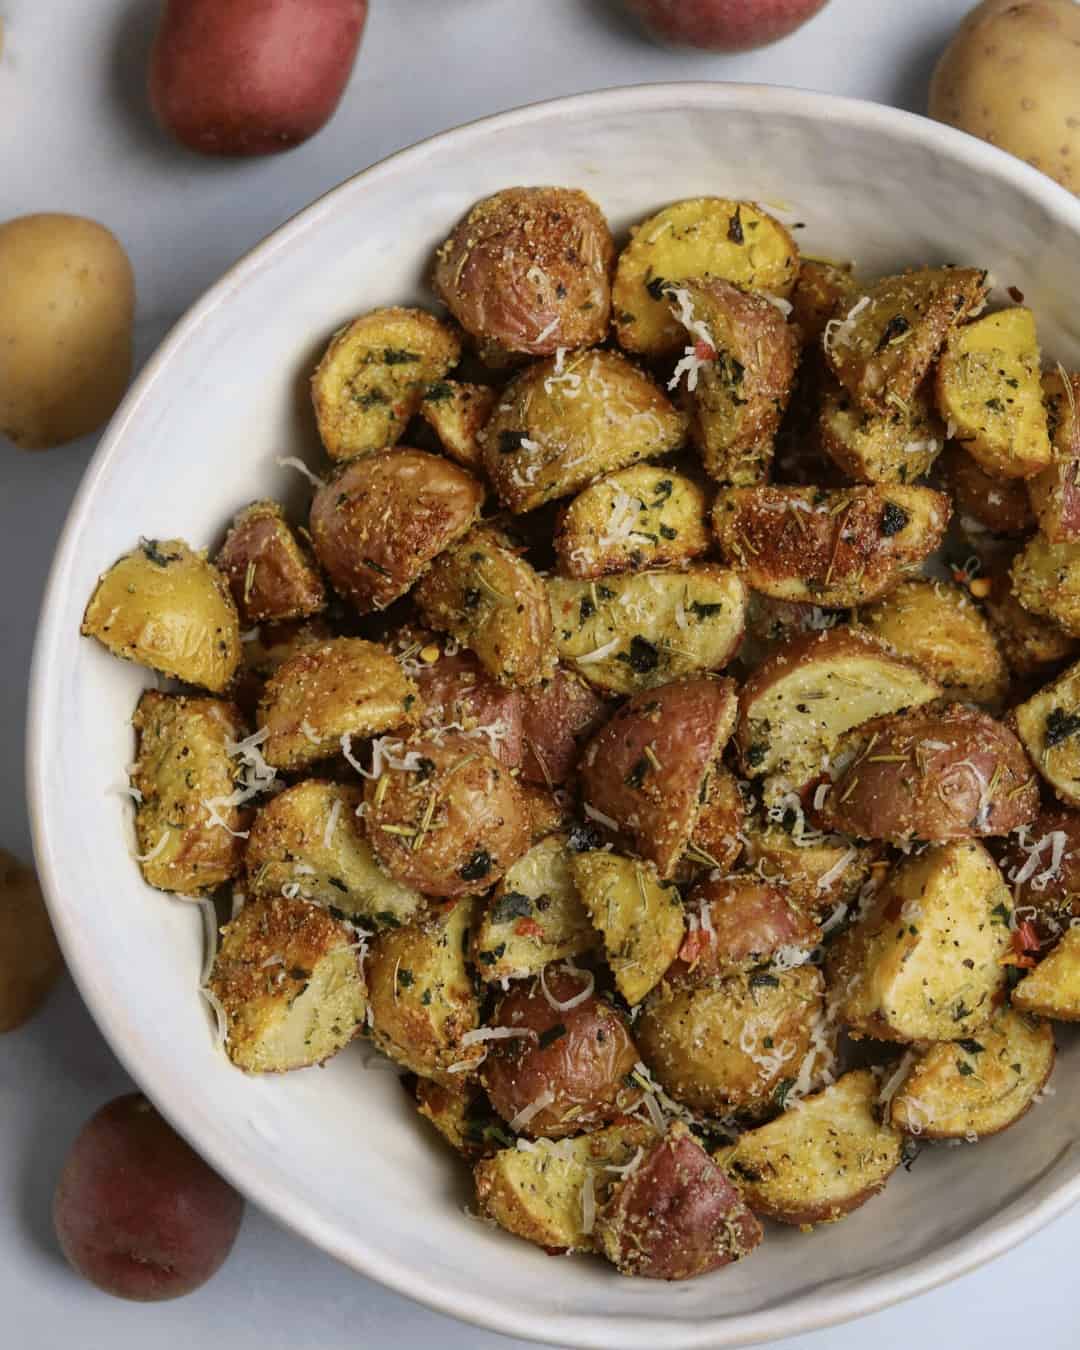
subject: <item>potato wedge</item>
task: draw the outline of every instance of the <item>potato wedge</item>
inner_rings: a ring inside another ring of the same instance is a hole
[[[625,350],[649,356],[672,355],[686,343],[682,328],[673,318],[664,298],[665,287],[692,277],[713,276],[786,299],[792,293],[799,270],[798,250],[792,237],[781,223],[754,204],[709,196],[674,203],[632,228],[630,242],[618,257],[612,295],[616,340]]]
[[[582,745],[610,715],[611,707],[578,676],[563,666],[558,666],[551,678],[523,692],[522,730],[524,745],[522,776],[525,781],[553,789],[566,783],[575,772]]]
[[[597,689],[624,694],[651,688],[699,671],[722,669],[735,654],[744,632],[747,589],[735,571],[701,562],[681,572],[646,572],[608,577],[603,583],[552,579],[549,584],[556,641],[561,658]]]
[[[659,882],[653,869],[638,860],[603,851],[577,853],[570,857],[571,870],[583,907],[601,936],[618,992],[634,1007],[658,984],[678,952],[684,937],[684,920],[681,896],[673,884]]]
[[[326,452],[332,460],[346,460],[396,444],[411,417],[419,410],[427,386],[445,376],[461,357],[460,341],[453,329],[427,312],[413,308],[394,307],[375,310],[352,321],[337,332],[311,378],[311,392],[317,424]]]
[[[829,607],[844,607],[869,603],[887,592],[940,545],[952,511],[948,497],[929,488],[896,486],[862,486],[828,492],[813,488],[766,487],[721,489],[713,509],[713,526],[726,560],[741,571],[749,587],[777,599],[799,601]]]
[[[532,685],[553,674],[556,658],[550,603],[546,586],[529,563],[507,544],[506,538],[490,527],[480,525],[436,559],[432,567],[416,586],[415,599],[423,619],[435,628],[447,632],[464,645],[472,649],[485,669],[499,682],[516,685]]]
[[[1080,540],[1080,416],[1076,410],[1080,401],[1080,373],[1069,374],[1060,368],[1043,376],[1042,384],[1053,461],[1048,467],[1025,481],[1032,508],[1043,536],[1055,543]]]
[[[588,743],[580,764],[582,792],[591,809],[609,818],[631,839],[638,854],[656,865],[660,879],[670,879],[688,842],[707,793],[707,779],[731,733],[737,712],[737,700],[733,681],[700,677],[688,678],[637,694],[619,709]]]
[[[1080,656],[1080,643],[1049,618],[1037,616],[1024,607],[1013,593],[1009,569],[1007,565],[993,567],[987,574],[990,584],[990,590],[983,603],[1013,676],[1044,678],[1070,660]]]
[[[955,438],[987,473],[1000,478],[1029,478],[1050,466],[1051,452],[1040,375],[1040,356],[1032,312],[1020,306],[992,313],[950,331],[935,375],[938,405],[951,439]]]
[[[641,464],[611,475],[581,492],[562,512],[554,540],[560,575],[577,579],[593,579],[615,572],[626,572],[689,562],[709,549],[712,539],[707,525],[705,493],[700,486],[682,474],[655,465]]]
[[[892,406],[884,413],[870,412],[858,405],[842,386],[829,386],[823,397],[820,416],[820,441],[822,449],[845,475],[856,482],[906,484],[927,473],[945,445],[944,427],[937,416],[930,390],[921,385],[903,407]]]
[[[833,765],[842,766],[819,812],[824,827],[857,837],[905,844],[915,839],[936,841],[1007,834],[1035,819],[1039,802],[1038,782],[1022,745],[1008,727],[969,707],[954,705],[942,711],[917,709],[874,719],[848,733],[838,744]]]
[[[111,653],[215,693],[222,693],[230,683],[240,662],[239,618],[225,579],[200,553],[193,552],[183,540],[144,540],[103,574],[87,606],[81,626],[81,634],[97,638]]]
[[[1012,1004],[1017,1011],[1061,1021],[1080,1021],[1080,929],[1070,927],[1066,929],[1060,941],[1045,959],[1016,986],[1012,994]]]
[[[1041,534],[1035,534],[1017,555],[1011,566],[1012,591],[1020,605],[1030,613],[1049,620],[1071,637],[1080,637],[1080,542],[1052,543]]]
[[[857,1209],[882,1190],[902,1159],[903,1137],[898,1129],[878,1121],[876,1110],[878,1087],[875,1075],[868,1068],[843,1074],[836,1082],[801,1100],[798,1109],[785,1112],[775,1120],[743,1134],[732,1148],[723,1152],[721,1164],[740,1186],[750,1207],[757,1213],[780,1222],[800,1226],[839,1220]]]
[[[1080,673],[1080,663],[1071,666],[1061,675],[1014,709],[1011,715],[1021,740],[1033,763],[1061,800],[1073,806],[1080,804]]]
[[[537,975],[548,964],[597,949],[601,942],[579,893],[565,833],[555,833],[536,844],[509,868],[478,918],[471,940],[472,957],[478,977],[486,983]]]
[[[323,1063],[355,1037],[365,1021],[367,998],[361,954],[353,931],[320,907],[301,900],[280,898],[249,901],[221,931],[221,939],[208,984],[224,1015],[225,1051],[236,1066],[252,1073],[282,1072]]]
[[[965,1139],[971,1142],[991,1136],[1013,1125],[1025,1114],[1051,1075],[1055,1058],[1054,1037],[1050,1025],[1003,1005],[974,1037],[934,1045],[917,1057],[889,1104],[890,1121],[907,1134],[930,1139]]]
[[[785,889],[762,881],[756,874],[709,878],[695,885],[685,901],[690,930],[674,964],[669,968],[667,978],[682,985],[710,984],[716,977],[739,972],[750,973],[775,963],[779,971],[806,963],[821,940],[821,930]]]
[[[498,391],[488,386],[452,380],[440,380],[428,386],[419,409],[420,414],[435,433],[445,453],[458,463],[470,470],[483,471],[483,455],[478,435],[486,423],[498,398]]]
[[[326,594],[322,579],[286,521],[279,503],[264,500],[253,503],[237,514],[214,563],[227,581],[241,619],[247,625],[303,618],[325,608]]]
[[[795,286],[790,296],[793,323],[799,328],[805,346],[820,349],[821,340],[827,323],[842,310],[845,314],[859,296],[859,285],[850,268],[820,259],[805,257],[801,261]]]
[[[751,822],[746,829],[745,863],[770,883],[781,886],[813,918],[822,921],[834,913],[839,905],[851,905],[869,878],[875,855],[874,848],[855,844],[840,836],[803,837],[798,840],[781,824]]]
[[[882,278],[854,303],[844,316],[835,318],[826,325],[822,341],[829,366],[860,407],[882,414],[909,406],[951,329],[981,304],[985,296],[986,272],[969,268],[928,268]]]
[[[64,969],[64,963],[50,922],[36,874],[4,849],[0,849],[0,1033],[12,1031],[29,1019],[44,1000]]]
[[[1024,536],[1036,526],[1029,497],[1031,480],[1006,479],[988,474],[963,446],[953,443],[948,445],[936,465],[936,470],[953,496],[960,523],[972,531],[971,521],[994,534]]]

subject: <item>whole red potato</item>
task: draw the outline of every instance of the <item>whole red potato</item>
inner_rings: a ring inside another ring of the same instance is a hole
[[[651,36],[661,42],[721,52],[739,52],[766,45],[787,36],[823,8],[827,0],[622,0],[625,5],[642,23]]]
[[[197,1289],[215,1273],[228,1255],[241,1223],[244,1203],[239,1194],[210,1168],[166,1122],[141,1094],[128,1094],[105,1104],[80,1130],[64,1164],[54,1197],[53,1219],[63,1253],[76,1271],[109,1294],[133,1300],[154,1301],[176,1298]]]
[[[366,20],[367,0],[166,0],[151,54],[148,82],[150,103],[160,124],[187,148],[209,155],[252,156],[275,153],[297,146],[322,128],[334,113],[352,69]]]

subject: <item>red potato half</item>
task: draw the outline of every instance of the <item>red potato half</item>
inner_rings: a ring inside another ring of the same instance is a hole
[[[713,977],[755,967],[775,956],[782,949],[795,949],[809,953],[821,940],[821,929],[782,887],[763,882],[756,874],[706,880],[695,887],[687,898],[687,913],[699,916],[699,923],[688,936],[677,959],[668,970],[667,979],[685,984],[708,983]]]
[[[320,130],[333,115],[347,83],[360,44],[367,14],[367,0],[166,0],[150,57],[148,88],[152,109],[161,126],[183,145],[202,154],[246,157],[275,153],[295,147]]]

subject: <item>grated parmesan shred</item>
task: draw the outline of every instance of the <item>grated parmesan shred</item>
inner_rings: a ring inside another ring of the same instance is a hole
[[[555,1101],[555,1093],[549,1086],[513,1116],[508,1123],[510,1129],[516,1132],[524,1128],[541,1112]]]
[[[304,477],[316,488],[321,488],[325,486],[325,481],[311,470],[302,460],[295,456],[277,457],[276,462],[278,466],[291,468],[297,471]]]

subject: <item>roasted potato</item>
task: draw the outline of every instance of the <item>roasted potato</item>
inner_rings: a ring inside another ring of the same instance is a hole
[[[548,583],[559,656],[598,689],[625,694],[652,688],[698,671],[722,669],[734,655],[744,634],[746,589],[737,572],[702,562],[680,572],[647,572],[609,577],[603,583],[553,579]]]
[[[685,344],[685,335],[666,304],[665,291],[689,278],[712,276],[785,299],[792,294],[799,269],[798,251],[792,237],[781,223],[751,202],[705,197],[676,202],[632,228],[630,241],[618,258],[612,295],[616,339],[625,350],[649,356],[671,355]]]
[[[1003,876],[1012,887],[1017,925],[1013,941],[1017,945],[1018,937],[1031,938],[1031,930],[1020,932],[1024,922],[1030,923],[1037,946],[1049,945],[1080,913],[1080,813],[1056,805],[1043,807],[1029,828],[1015,833],[991,846]]]
[[[647,375],[616,351],[582,350],[531,364],[508,384],[480,436],[486,470],[502,504],[515,513],[528,512],[551,500],[573,494],[597,478],[649,458],[659,457],[678,447],[685,439],[686,419]]]
[[[298,770],[338,752],[346,738],[373,736],[388,730],[412,726],[418,717],[416,688],[384,646],[357,638],[336,638],[317,646],[304,647],[284,662],[267,681],[258,708],[258,726],[268,731],[263,750],[268,763],[283,769]]]
[[[861,408],[885,415],[892,408],[906,410],[953,327],[961,322],[985,300],[986,272],[970,268],[926,268],[880,279],[852,305],[844,316],[829,320],[822,338],[825,355],[833,371]]]
[[[427,388],[419,409],[420,414],[435,433],[445,453],[469,470],[483,470],[483,456],[478,434],[486,423],[498,398],[498,391],[487,386],[451,380],[440,380]]]
[[[428,1120],[450,1146],[465,1158],[472,1161],[492,1154],[495,1149],[513,1145],[514,1137],[491,1109],[486,1097],[474,1078],[469,1078],[463,1083],[457,1082],[451,1087],[430,1078],[416,1077],[414,1089],[418,1113]]]
[[[241,870],[247,814],[236,803],[239,765],[230,755],[246,732],[237,706],[216,699],[183,697],[147,690],[142,694],[132,721],[137,737],[137,753],[130,780],[137,795],[136,820],[137,857],[145,882],[159,889],[185,895],[208,894]]]
[[[590,913],[579,894],[565,833],[554,833],[532,847],[509,868],[481,913],[473,932],[471,950],[479,979],[487,983],[536,975],[551,963],[594,950],[601,945],[599,935],[590,922]]]
[[[415,599],[422,618],[434,628],[447,632],[464,645],[472,649],[485,669],[500,683],[529,686],[553,674],[556,658],[550,603],[545,584],[530,565],[496,529],[480,525],[436,559],[416,588]]]
[[[858,612],[857,622],[899,655],[910,660],[942,687],[944,697],[952,701],[999,705],[1009,686],[1009,672],[992,628],[969,593],[958,585],[924,579],[913,579],[900,584],[884,598]]]
[[[582,793],[593,810],[613,820],[620,831],[631,839],[638,854],[656,865],[661,880],[671,878],[691,837],[696,819],[707,794],[707,779],[731,733],[737,712],[736,688],[730,679],[688,678],[637,694],[619,709],[589,742],[580,762]]]
[[[227,581],[241,619],[247,625],[303,618],[324,609],[326,596],[322,579],[287,523],[282,509],[276,502],[263,500],[252,503],[237,515],[214,562]]]
[[[388,876],[377,864],[356,812],[363,796],[359,788],[308,779],[276,795],[259,810],[252,825],[244,857],[247,894],[264,898],[284,894],[319,903],[362,925],[397,926],[413,919],[424,903],[418,892]]]
[[[946,419],[949,437],[962,441],[966,450],[987,473],[999,478],[1029,478],[1050,466],[1051,452],[1040,375],[1040,357],[1032,311],[1018,306],[993,313],[954,329],[948,335],[936,373],[937,402],[942,417]]]
[[[1049,466],[1026,481],[1031,507],[1043,535],[1053,543],[1080,540],[1080,417],[1076,407],[1080,399],[1080,374],[1070,374],[1060,368],[1056,371],[1043,375],[1042,383],[1052,458]]]
[[[493,1106],[514,1131],[533,1137],[557,1138],[609,1124],[636,1106],[642,1093],[628,1078],[639,1056],[623,1016],[610,1003],[592,993],[594,978],[590,973],[558,965],[540,973],[540,977],[516,983],[500,1000],[490,1021],[493,1028],[513,1030],[517,1035],[493,1039],[480,1075]]]
[[[749,587],[777,599],[801,601],[828,607],[844,607],[868,603],[888,592],[908,572],[924,560],[942,541],[951,513],[950,498],[929,488],[896,486],[858,486],[830,492],[812,488],[767,487],[721,489],[713,509],[713,525],[725,558],[739,569]]]
[[[899,1041],[959,1041],[979,1031],[1004,996],[1005,970],[1002,959],[1010,949],[1009,919],[1011,912],[1009,891],[986,848],[974,839],[935,845],[897,865],[854,924],[835,940],[830,951],[829,976],[843,1020],[856,1035]]]
[[[594,579],[613,572],[626,572],[689,562],[708,550],[712,541],[707,524],[705,494],[700,486],[684,475],[656,465],[641,464],[611,475],[581,492],[561,513],[554,541],[560,575],[577,579]]]
[[[435,291],[464,329],[482,345],[538,357],[558,350],[589,346],[604,339],[611,307],[610,279],[615,250],[608,225],[597,205],[580,190],[552,187],[514,187],[499,192],[476,203],[438,250],[432,282]]]
[[[687,898],[687,913],[691,920],[690,931],[677,959],[667,971],[668,980],[683,985],[708,985],[719,976],[742,972],[749,973],[775,962],[779,970],[806,963],[821,939],[820,928],[783,887],[763,882],[756,874],[711,878],[697,884]]]
[[[486,742],[485,747],[508,769],[519,768],[524,754],[524,702],[521,690],[496,683],[471,651],[460,650],[448,655],[435,640],[422,646],[420,659],[403,658],[403,668],[412,671],[421,700],[421,723],[424,728],[442,728],[460,730]]]
[[[995,534],[1011,536],[1027,535],[1036,525],[1028,495],[1037,479],[1028,480],[1006,479],[988,474],[962,445],[949,444],[936,464],[936,470],[953,496],[960,524],[972,529],[970,521]]]
[[[1080,928],[1069,927],[1048,956],[1022,979],[1012,992],[1012,1005],[1017,1011],[1063,1021],[1080,1021]]]
[[[239,619],[226,580],[210,563],[181,540],[162,541],[143,539],[138,548],[120,559],[101,577],[84,614],[81,634],[94,637],[115,655],[216,693],[224,692],[232,679],[240,662]]]
[[[879,1122],[876,1112],[878,1085],[872,1070],[862,1069],[844,1074],[834,1083],[800,1101],[797,1110],[788,1110],[776,1119],[743,1134],[734,1146],[721,1152],[717,1160],[742,1189],[747,1202],[755,1212],[774,1220],[803,1227],[844,1218],[880,1192],[901,1162],[903,1137],[897,1128]]]
[[[1051,1025],[1031,1018],[1008,1007],[1001,1007],[973,1038],[934,1044],[917,1056],[889,1104],[889,1119],[905,1133],[930,1139],[965,1139],[971,1142],[998,1133],[1012,1125],[1024,1115],[1049,1078],[1056,1057]]]
[[[368,1006],[361,954],[353,931],[322,908],[299,899],[274,898],[250,900],[223,929],[208,985],[224,1016],[225,1050],[234,1064],[250,1073],[281,1072],[323,1063],[354,1038],[363,1024]]]
[[[780,886],[811,916],[821,921],[832,914],[840,904],[851,904],[869,877],[874,860],[874,848],[853,844],[843,837],[826,835],[796,838],[783,824],[750,823],[746,830],[745,862],[762,877]]]
[[[983,603],[1009,667],[1015,676],[1044,678],[1069,660],[1080,656],[1080,644],[1049,618],[1037,616],[1024,607],[1014,595],[1008,566],[996,566],[987,575],[991,587]]]
[[[596,1217],[597,1241],[604,1255],[625,1275],[661,1279],[687,1279],[720,1268],[749,1254],[761,1242],[762,1230],[737,1189],[711,1159],[682,1121],[672,1122],[664,1139],[651,1147],[638,1167],[624,1177]]]
[[[420,1076],[460,1087],[483,1059],[483,1044],[467,1035],[478,1028],[480,1017],[479,1003],[466,960],[469,931],[474,911],[474,900],[468,898],[434,908],[412,924],[380,933],[372,942],[367,962],[370,1008],[370,1033],[373,1043],[391,1059]]]
[[[861,838],[907,843],[912,840],[942,840],[1006,834],[1034,820],[1039,804],[1038,783],[1024,748],[1009,729],[986,714],[958,704],[941,711],[917,709],[874,719],[848,733],[839,743],[833,762],[842,766],[819,811],[824,827]]]
[[[1041,534],[1035,534],[1017,555],[1011,566],[1012,591],[1020,605],[1028,612],[1049,620],[1071,637],[1080,637],[1080,542],[1052,543]]]
[[[771,804],[790,791],[800,789],[826,771],[829,759],[844,733],[875,716],[923,704],[939,696],[940,687],[912,664],[890,653],[880,641],[849,628],[841,627],[793,639],[775,650],[743,686],[735,742],[742,770],[748,778],[765,778],[767,799]]]
[[[52,929],[36,874],[5,850],[0,848],[0,1033],[11,1031],[24,1023],[44,1000],[63,970],[63,960]]]
[[[403,447],[351,463],[315,493],[311,509],[311,533],[316,554],[336,590],[363,614],[383,609],[409,590],[437,555],[468,532],[478,515],[485,495],[479,482],[457,466],[439,457]]]
[[[579,677],[563,666],[558,666],[551,677],[523,692],[522,730],[524,745],[522,777],[528,782],[553,788],[563,785],[575,772],[582,744],[610,715],[610,706]]]
[[[399,755],[365,783],[365,828],[377,858],[392,876],[427,895],[450,898],[489,888],[530,846],[530,820],[520,786],[477,739],[454,732],[415,738],[402,746]]]
[[[1011,715],[1024,746],[1036,767],[1061,800],[1073,806],[1080,805],[1080,705],[1080,664],[1076,664],[1014,709]]]
[[[640,861],[604,851],[589,851],[571,855],[570,868],[580,901],[601,937],[617,989],[631,1006],[638,1004],[659,982],[681,947],[684,934],[684,918],[680,893],[672,883],[659,882],[654,869]]]
[[[705,868],[724,871],[734,865],[744,846],[747,808],[739,782],[731,772],[720,762],[714,764],[705,789],[705,799],[701,805],[682,859],[682,867]]]
[[[369,312],[343,327],[335,335],[311,378],[311,393],[320,436],[331,460],[345,460],[390,447],[398,441],[410,418],[419,411],[427,386],[440,380],[461,359],[460,341],[452,329],[424,310],[395,307]]]
[[[820,349],[821,341],[826,325],[842,308],[845,314],[859,295],[858,284],[849,266],[843,266],[820,259],[805,257],[801,261],[795,286],[790,296],[793,323],[799,328],[805,346]]]
[[[918,387],[909,402],[901,406],[890,406],[884,413],[868,411],[856,403],[849,392],[841,386],[829,386],[823,397],[819,424],[820,446],[843,473],[856,482],[906,484],[927,473],[944,447],[944,428],[937,416],[930,392],[925,386]]]

